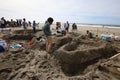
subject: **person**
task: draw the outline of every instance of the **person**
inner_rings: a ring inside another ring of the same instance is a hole
[[[34,19],[33,23],[32,27],[33,25],[33,31],[35,34],[36,31],[36,27],[37,25]]]
[[[72,26],[72,31],[76,31],[77,30],[77,26],[76,23],[73,23]]]
[[[13,19],[11,19],[10,26],[13,27],[15,26],[15,21],[14,23]]]
[[[28,21],[28,26],[32,27],[31,26],[31,22],[29,21]],[[33,22],[34,22],[34,21],[33,20]]]
[[[3,16],[1,19],[1,31],[3,34],[3,28],[7,27],[6,26],[6,21]]]
[[[86,31],[87,35],[87,38],[93,38],[93,33],[92,33],[88,30]]]
[[[64,24],[64,27],[67,34],[69,31],[69,27],[70,25],[68,21]]]
[[[56,30],[62,29],[61,28],[61,22],[56,22]]]
[[[51,53],[52,41],[52,35],[51,37],[52,33],[50,29],[50,26],[53,22],[54,21],[52,17],[49,17],[45,23],[43,27],[43,31],[46,37],[46,52]]]
[[[23,22],[22,25],[24,29],[24,35],[26,33],[27,27],[27,23],[25,18],[23,18]]]

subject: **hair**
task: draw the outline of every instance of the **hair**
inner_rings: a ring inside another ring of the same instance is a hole
[[[88,35],[89,31],[89,30],[87,30],[86,32]]]
[[[27,19],[23,18],[23,22],[24,21]]]
[[[52,17],[50,17],[47,19],[47,23],[48,22],[52,24],[53,20],[54,21]]]

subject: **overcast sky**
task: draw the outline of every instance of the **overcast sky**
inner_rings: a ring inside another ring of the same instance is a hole
[[[53,17],[55,22],[58,21],[67,22],[65,21],[80,23],[88,23],[105,24],[120,24],[120,0],[0,0],[0,17],[5,17],[5,18],[10,20],[11,18],[14,19],[19,19],[26,18],[28,20],[33,21],[31,20],[36,20],[40,22],[42,22],[46,20],[49,16]]]

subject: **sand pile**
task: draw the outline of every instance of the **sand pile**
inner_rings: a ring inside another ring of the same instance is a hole
[[[119,80],[120,78],[120,57],[119,55],[114,57],[115,58],[109,58],[111,57],[116,54],[117,54],[116,49],[117,48],[110,44],[110,42],[106,42],[99,40],[97,41],[93,39],[91,40],[86,40],[80,39],[80,35],[76,34],[72,34],[61,37],[55,37],[55,42],[53,48],[53,53],[52,55],[48,55],[44,50],[44,49],[41,50],[39,46],[38,41],[32,46],[27,43],[35,36],[22,35],[22,37],[18,37],[19,35],[21,36],[21,34],[16,34],[13,38],[13,35],[12,35],[8,37],[9,43],[11,45],[17,43],[21,44],[23,48],[23,50],[19,52],[14,52],[16,53],[11,52],[10,49],[2,53],[0,53],[0,80]],[[38,37],[42,35],[41,32],[40,33],[36,33],[36,34]],[[27,36],[28,36],[28,38],[24,38]],[[117,45],[119,43],[118,41]]]

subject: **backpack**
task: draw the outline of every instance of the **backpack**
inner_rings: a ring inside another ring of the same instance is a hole
[[[0,45],[0,52],[4,52],[6,50],[3,48],[4,47]]]

